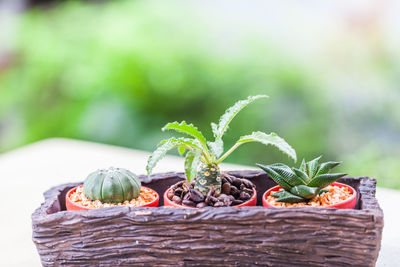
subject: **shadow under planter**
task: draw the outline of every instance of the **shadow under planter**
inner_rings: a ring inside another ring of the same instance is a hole
[[[262,196],[265,191],[276,185],[264,172],[254,171],[236,171],[228,173],[237,177],[250,179],[256,186],[258,199],[256,207],[230,207],[194,209],[179,209],[166,207],[146,208],[113,207],[87,211],[65,211],[65,195],[67,191],[80,183],[66,184],[54,187],[44,193],[45,201],[32,215],[33,239],[44,266],[64,265],[77,266],[110,265],[129,265],[152,266],[166,265],[179,266],[228,266],[232,265],[301,266],[338,266],[351,265],[374,266],[379,253],[383,224],[383,214],[375,197],[376,180],[367,177],[343,178],[338,181],[350,185],[358,192],[357,206],[355,210],[348,210],[304,207],[294,208],[262,208]],[[160,206],[163,202],[163,192],[170,186],[184,179],[184,174],[179,173],[154,174],[149,181],[142,176],[142,184],[153,189],[160,195]]]

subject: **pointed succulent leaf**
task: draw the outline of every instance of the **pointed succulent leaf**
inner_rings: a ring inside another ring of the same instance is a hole
[[[260,164],[255,164],[263,170],[279,185],[284,189],[288,191],[290,191],[290,190],[292,186],[288,183],[276,172],[271,168],[269,166]]]
[[[306,183],[298,176],[295,173],[291,168],[285,165],[281,166],[272,166],[270,165],[269,167],[281,176],[286,182],[292,186],[303,185]]]
[[[319,166],[319,161],[321,157],[321,156],[307,162],[307,169],[308,175],[311,179],[317,174]]]
[[[214,154],[215,158],[218,158],[223,152],[223,143],[222,139],[218,139],[213,142],[207,142],[208,145],[212,153]]]
[[[226,131],[227,130],[230,123],[237,114],[245,107],[249,104],[257,99],[262,98],[268,98],[268,96],[264,95],[258,95],[254,96],[249,96],[247,99],[238,101],[232,106],[226,110],[226,111],[221,117],[219,121],[218,126],[216,130],[216,139],[220,139]]]
[[[188,151],[185,158],[185,162],[184,162],[186,178],[188,182],[191,182],[195,177],[196,176],[198,167],[201,161],[200,159],[201,157],[201,151],[197,150],[191,150],[193,151]]]
[[[283,192],[280,196],[276,201],[280,202],[291,203],[295,203],[305,201],[305,199],[301,197],[295,195],[291,193],[286,191],[281,191]]]
[[[275,133],[267,134],[263,132],[257,131],[258,132],[253,132],[252,134],[240,137],[236,144],[241,144],[249,142],[259,142],[265,145],[272,145],[276,147],[295,161],[297,160],[296,152],[295,151],[284,139],[280,137],[276,134]]]
[[[323,188],[338,180],[340,178],[346,175],[347,174],[341,173],[334,173],[332,174],[323,174],[316,177],[312,179],[308,185],[308,186],[313,187]]]
[[[191,136],[199,140],[202,145],[206,146],[206,140],[202,133],[199,131],[197,127],[196,127],[192,124],[188,124],[184,121],[180,122],[182,123],[175,122],[169,123],[162,128],[163,131],[168,130],[174,130]]]
[[[311,199],[317,195],[319,191],[319,188],[317,187],[311,187],[304,185],[300,185],[293,187],[290,191],[291,193],[301,197],[305,199]]]
[[[156,149],[150,156],[148,159],[146,168],[148,176],[149,175],[150,175],[152,170],[158,162],[160,160],[165,156],[168,151],[176,147],[184,147],[188,148],[201,150],[201,148],[192,140],[194,139],[182,138],[172,138],[165,140],[161,141]]]
[[[331,161],[327,162],[320,164],[319,171],[318,169],[317,175],[320,175],[328,173],[329,171],[339,165],[342,162],[336,162]]]
[[[270,195],[277,198],[278,198],[286,191],[283,190],[279,190],[281,191],[275,191],[275,192]]]
[[[302,161],[299,169],[307,174],[308,174],[307,167],[305,160],[304,158]]]
[[[305,172],[301,170],[296,168],[292,168],[292,169],[296,175],[304,181],[304,184],[307,184],[309,182],[309,178]]]

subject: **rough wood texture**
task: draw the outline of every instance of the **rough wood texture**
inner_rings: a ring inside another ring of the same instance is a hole
[[[345,210],[314,208],[263,208],[262,206],[238,208],[231,207],[215,208],[210,207],[198,210],[166,208],[136,208],[116,207],[87,211],[65,211],[64,198],[66,191],[78,184],[67,184],[55,187],[45,193],[45,202],[32,214],[33,238],[44,266],[68,265],[73,266],[116,266],[120,265],[141,266],[309,266],[374,266],[379,252],[383,225],[383,213],[375,198],[375,180],[367,177],[344,178],[339,181],[352,185],[360,194],[356,210]],[[258,204],[261,205],[261,197],[263,192],[276,184],[267,175],[256,171],[230,172],[235,176],[248,178],[256,184],[258,193]],[[152,180],[142,182],[157,191],[161,196],[165,189],[183,178],[183,174],[167,173],[152,176]]]

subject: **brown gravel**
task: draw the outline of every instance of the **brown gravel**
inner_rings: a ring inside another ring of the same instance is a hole
[[[323,207],[332,205],[337,204],[347,199],[352,196],[352,192],[350,191],[348,187],[330,186],[323,188],[329,190],[329,192],[323,193],[320,195],[318,195],[309,201],[307,202],[291,203],[277,202],[276,200],[277,198],[269,195],[266,198],[269,204],[276,207],[303,207],[307,206],[318,207]],[[275,190],[271,193],[276,192]],[[284,189],[279,189],[282,190]]]
[[[155,192],[147,188],[141,187],[140,193],[138,198],[130,201],[126,201],[122,203],[103,203],[98,200],[93,201],[87,198],[84,194],[83,185],[80,185],[75,192],[70,195],[70,199],[75,203],[81,206],[88,208],[99,208],[117,206],[122,206],[137,207],[151,202],[157,198]]]

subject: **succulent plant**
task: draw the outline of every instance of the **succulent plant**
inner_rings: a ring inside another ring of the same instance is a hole
[[[98,170],[89,174],[85,180],[83,185],[84,191],[86,197],[92,200],[99,200],[102,202],[116,203],[120,202],[129,201],[135,199],[139,196],[141,187],[141,183],[138,177],[133,173],[128,170],[120,168],[114,168],[110,167],[112,168]]]
[[[251,96],[244,100],[239,101],[229,108],[221,117],[218,124],[211,123],[212,131],[214,135],[214,141],[207,141],[203,134],[192,124],[187,124],[186,121],[169,123],[162,128],[163,131],[168,130],[173,130],[190,136],[193,138],[171,138],[160,142],[156,149],[149,158],[146,168],[149,176],[157,162],[165,156],[168,151],[174,148],[178,148],[180,155],[185,155],[185,171],[186,177],[189,182],[195,180],[195,188],[205,196],[212,187],[218,194],[221,189],[221,176],[220,169],[218,165],[242,144],[250,142],[259,142],[265,145],[272,145],[276,147],[296,161],[296,154],[293,148],[283,139],[274,133],[267,134],[259,131],[240,137],[238,141],[228,150],[223,154],[224,151],[222,137],[228,128],[229,124],[240,111],[249,104],[258,99],[269,97],[265,95],[259,95],[255,96]]]
[[[284,189],[270,195],[276,197],[278,202],[295,203],[310,200],[322,192],[325,187],[336,181],[347,174],[341,173],[329,173],[331,169],[332,169],[340,164],[339,162],[328,161],[330,162],[319,163],[320,157],[318,157],[306,163],[304,158],[299,168],[292,168],[280,163],[269,165],[256,164],[264,171],[278,184]]]

